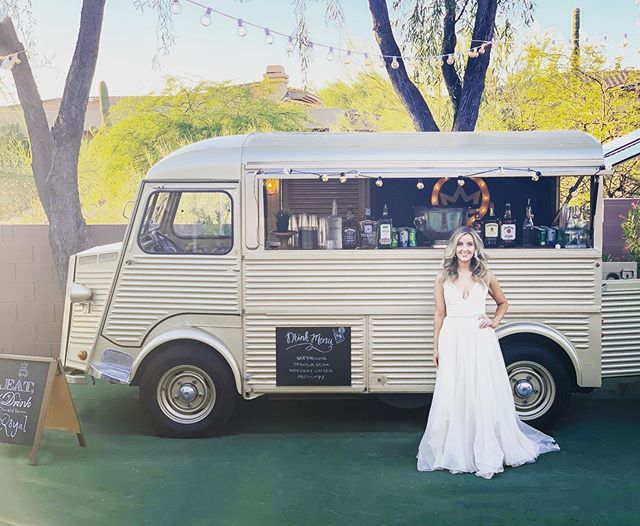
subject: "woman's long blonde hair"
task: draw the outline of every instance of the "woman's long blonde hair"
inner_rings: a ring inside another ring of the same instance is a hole
[[[470,265],[472,272],[472,278],[476,281],[488,286],[488,268],[487,263],[488,259],[484,248],[484,244],[481,238],[473,228],[468,226],[464,226],[455,230],[451,236],[445,249],[442,264],[442,274],[443,281],[453,281],[458,278],[458,273],[457,269],[458,265],[456,251],[457,244],[461,237],[468,234],[472,237],[475,247],[475,253],[471,260]]]

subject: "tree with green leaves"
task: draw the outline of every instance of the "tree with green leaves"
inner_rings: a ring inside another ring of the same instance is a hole
[[[618,58],[613,64],[608,64],[602,51],[593,46],[581,45],[579,61],[567,50],[549,41],[526,47],[518,71],[508,77],[489,112],[504,130],[536,130],[573,129],[588,132],[604,143],[640,128],[640,100],[636,88],[640,83],[640,73],[624,67]],[[640,197],[640,162],[637,158],[616,167],[613,176],[604,177],[603,186],[606,197]]]
[[[91,141],[85,143],[81,151],[79,167],[80,188],[85,214],[90,221],[121,222],[123,205],[134,196],[141,179],[154,163],[178,148],[200,140],[218,136],[264,131],[301,131],[306,129],[309,117],[306,107],[295,103],[276,100],[273,85],[268,80],[253,84],[241,85],[202,82],[192,85],[170,77],[163,92],[157,95],[124,98],[110,109],[110,125],[99,129]]]

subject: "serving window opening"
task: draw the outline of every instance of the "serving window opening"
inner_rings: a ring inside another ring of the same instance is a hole
[[[591,225],[597,192],[587,178],[570,194],[578,178],[566,177],[547,177],[533,170],[527,176],[489,175],[482,177],[459,176],[436,178],[365,176],[347,178],[337,175],[263,180],[265,248],[271,250],[360,250],[442,248],[456,227],[466,225],[474,227],[488,248],[591,248],[593,233]]]

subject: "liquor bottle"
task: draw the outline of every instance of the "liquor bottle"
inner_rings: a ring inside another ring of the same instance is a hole
[[[378,248],[390,249],[392,245],[392,233],[393,223],[391,218],[389,217],[387,204],[385,204],[383,208],[383,214],[381,218],[378,222]]]
[[[482,222],[480,218],[480,210],[476,208],[475,213],[474,220],[472,226],[473,228],[481,239],[483,239],[483,226]]]
[[[327,217],[327,238],[326,249],[342,249],[342,217],[338,215],[338,209],[336,200],[333,198],[332,207],[332,214]]]
[[[533,217],[532,208],[530,204],[530,199],[528,199],[525,214],[525,218],[523,222],[522,233],[523,247],[530,247],[534,246],[535,237],[535,233]]]
[[[516,226],[515,221],[512,217],[511,207],[511,203],[505,203],[505,210],[503,218],[500,225],[500,242],[501,246],[507,248],[515,246],[516,236]]]
[[[371,210],[366,207],[364,218],[360,222],[360,248],[375,249],[377,246],[377,222],[371,218]]]
[[[354,217],[351,209],[348,209],[347,214],[342,226],[342,249],[356,249],[359,245],[359,223]]]
[[[498,246],[499,230],[499,223],[497,218],[494,212],[494,203],[490,202],[489,208],[489,212],[484,221],[484,239],[485,247],[494,248]]]

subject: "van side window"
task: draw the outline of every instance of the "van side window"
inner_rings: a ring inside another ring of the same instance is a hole
[[[155,254],[211,254],[220,255],[227,254],[233,245],[232,202],[230,194],[222,191],[200,191],[188,192],[162,191],[153,193],[149,198],[138,237],[139,245],[144,252]]]

